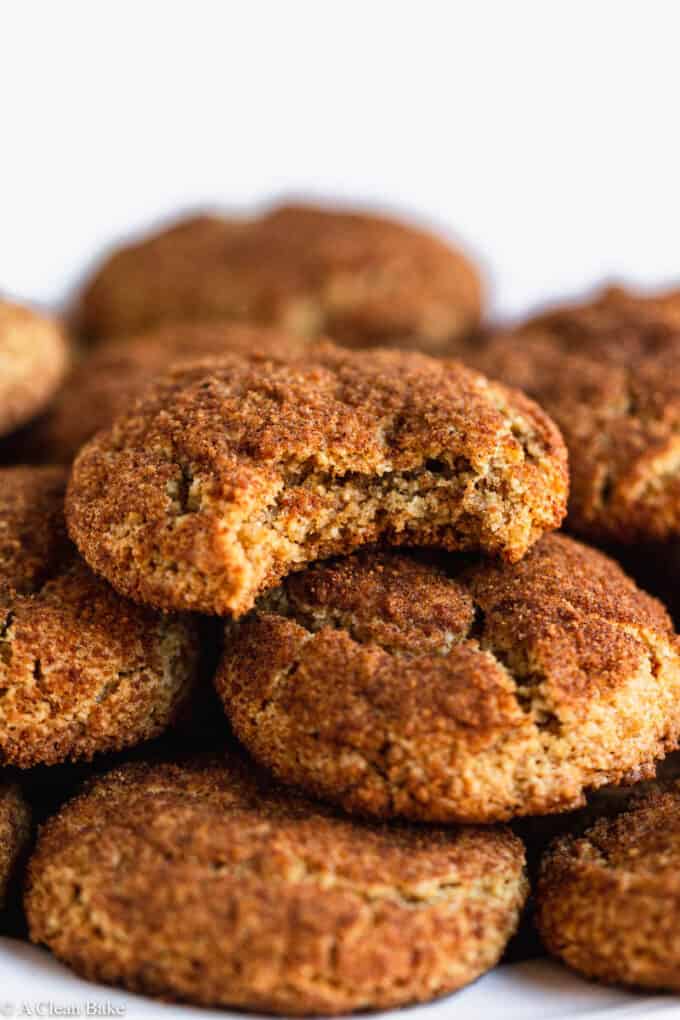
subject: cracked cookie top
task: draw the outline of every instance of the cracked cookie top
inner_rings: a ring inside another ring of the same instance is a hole
[[[393,544],[439,545],[451,549],[476,549],[516,561],[543,532],[558,526],[565,509],[567,482],[566,457],[559,431],[533,402],[457,364],[440,362],[421,354],[388,350],[349,352],[327,344],[298,360],[229,356],[177,368],[153,384],[126,415],[119,417],[109,431],[99,433],[81,452],[74,465],[67,501],[68,529],[88,562],[122,593],[159,607],[238,615],[250,609],[257,595],[312,560],[346,552],[381,537]]]
[[[680,990],[680,950],[677,939],[677,918],[680,907],[680,781],[655,785],[640,796],[633,795],[626,810],[613,817],[600,819],[580,837],[564,836],[556,841],[542,860],[537,900],[537,924],[547,948],[577,970],[601,980],[659,989]]]
[[[18,865],[29,840],[31,827],[31,814],[30,809],[22,794],[18,784],[2,779],[0,783],[0,913],[5,906],[10,885],[14,885],[17,879]]]
[[[439,351],[478,325],[482,292],[477,271],[460,252],[424,231],[375,215],[328,210],[303,205],[279,207],[254,220],[228,220],[207,216],[188,219],[145,240],[114,253],[97,272],[81,297],[80,328],[91,337],[127,334],[168,320],[220,318],[274,325],[307,338],[326,334],[346,346],[361,347],[385,344]]]
[[[19,468],[0,469],[0,763],[23,767],[91,757],[98,751],[117,750],[157,735],[173,720],[194,680],[198,654],[195,624],[181,617],[165,617],[123,599],[86,567],[65,535],[62,506],[67,473],[62,468]]]
[[[295,1014],[345,1012],[356,1009],[394,1006],[435,997],[467,983],[495,963],[515,926],[526,894],[521,842],[506,829],[393,827],[355,823],[276,785],[235,756],[216,761],[194,760],[181,765],[127,766],[99,779],[44,826],[30,869],[26,905],[32,940],[45,943],[83,975],[117,981],[133,989],[176,999]]]
[[[254,612],[226,629],[224,655],[215,681],[234,731],[255,757],[283,779],[355,813],[433,821],[487,822],[570,809],[582,803],[585,790],[622,779],[633,770],[649,772],[650,763],[677,745],[680,728],[680,645],[663,606],[637,588],[611,559],[561,535],[544,536],[519,564],[510,565],[452,557],[439,564],[384,550],[372,550],[311,567],[262,599]]]
[[[460,356],[490,376],[524,390],[544,407],[561,429],[569,450],[571,480],[569,525],[585,537],[627,543],[649,540],[665,540],[680,535],[680,289],[658,297],[641,297],[613,287],[586,304],[559,308],[536,318],[508,334],[499,335],[482,344],[471,344]]]
[[[69,359],[68,347],[65,335],[56,321],[25,307],[0,299],[0,437],[5,436],[41,412],[54,394],[66,373]]]
[[[291,334],[263,327],[217,322],[172,322],[127,338],[104,341],[78,363],[68,377],[46,415],[29,431],[20,450],[28,459],[56,463],[70,463],[83,444],[99,430],[108,427],[118,415],[130,407],[152,379],[166,371],[174,363],[231,352],[247,356],[258,352],[283,357],[301,355],[310,344]]]

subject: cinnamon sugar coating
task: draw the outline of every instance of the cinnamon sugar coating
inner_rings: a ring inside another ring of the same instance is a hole
[[[359,814],[430,821],[487,822],[572,809],[583,803],[586,790],[654,771],[652,762],[677,746],[680,733],[680,643],[661,604],[638,589],[611,559],[561,535],[545,536],[519,564],[511,565],[451,558],[442,567],[390,551],[376,550],[313,566],[262,599],[252,614],[226,628],[224,654],[215,682],[234,731],[252,754],[283,780]]]
[[[0,762],[26,768],[40,763],[52,764],[69,759],[90,759],[96,752],[117,750],[160,734],[175,717],[194,681],[198,655],[195,623],[182,617],[163,616],[123,599],[86,567],[66,538],[62,512],[66,472],[60,468],[8,468],[0,471]]]
[[[586,304],[560,308],[531,320],[511,333],[497,336],[482,344],[469,346],[462,356],[482,372],[524,390],[541,404],[560,426],[569,450],[571,480],[569,526],[584,536],[603,541],[630,543],[669,539],[680,535],[680,289],[655,297],[641,297],[613,287]]]
[[[339,212],[303,205],[278,207],[253,220],[229,220],[208,216],[187,219],[145,240],[115,252],[96,273],[82,296],[79,313],[81,329],[91,337],[128,334],[166,320],[215,318],[232,319],[277,326],[306,338],[327,334],[344,345],[359,347],[387,344],[437,351],[475,327],[480,317],[481,290],[478,272],[463,254],[428,233],[386,218],[363,213]]]
[[[63,514],[63,506],[66,472],[60,466],[18,466],[10,468],[0,468],[0,589],[9,587],[20,593],[28,593],[39,588],[43,578],[50,576],[69,553],[70,547]]]
[[[155,377],[163,373],[174,363],[231,352],[247,356],[260,352],[282,357],[300,355],[311,345],[295,336],[281,331],[242,324],[189,321],[165,324],[128,338],[104,341],[74,367],[43,420],[33,428],[23,446],[30,459],[58,463],[70,463],[81,446],[99,430],[110,426],[115,418],[129,407]]]
[[[25,307],[0,299],[0,437],[4,436],[25,423],[43,410],[56,391],[67,371],[69,356],[65,335],[56,321]]]
[[[558,526],[564,512],[567,483],[565,452],[557,428],[532,402],[456,364],[440,362],[420,354],[387,350],[351,352],[323,345],[300,361],[228,356],[173,370],[147,390],[132,410],[85,446],[74,464],[66,505],[70,532],[89,564],[124,594],[157,607],[239,615],[251,609],[257,595],[312,560],[346,552],[382,537],[392,544],[418,544],[482,550],[516,561],[545,530]]]
[[[47,945],[82,976],[175,1000],[298,1015],[380,1008],[427,1000],[461,987],[495,964],[515,927],[527,892],[521,842],[506,829],[438,829],[361,825],[275,786],[237,758],[190,762],[181,765],[127,766],[99,779],[44,826],[31,864],[25,902],[32,940]]]
[[[564,837],[556,841],[543,860],[537,894],[537,925],[547,949],[577,971],[599,980],[661,990],[680,991],[680,936],[677,920],[680,909],[680,782],[676,781],[645,792],[627,810],[613,818],[600,819],[581,838]]]

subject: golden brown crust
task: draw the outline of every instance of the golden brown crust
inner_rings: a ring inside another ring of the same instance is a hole
[[[129,413],[87,444],[75,462],[66,503],[70,532],[89,564],[125,595],[159,607],[239,615],[251,608],[257,595],[309,561],[348,551],[381,537],[392,543],[480,549],[515,560],[546,530],[559,526],[568,484],[562,439],[550,420],[530,401],[456,364],[440,362],[420,354],[394,351],[350,352],[322,344],[299,362],[229,356],[177,369],[156,382]]]
[[[186,318],[220,318],[274,325],[308,338],[325,334],[352,348],[388,344],[438,351],[476,326],[480,318],[481,290],[478,272],[461,253],[424,231],[375,215],[326,210],[309,206],[281,206],[256,219],[238,221],[202,216],[182,221],[171,228],[113,254],[96,273],[83,294],[79,313],[81,329],[92,337],[131,333],[163,321]]]
[[[119,749],[160,734],[175,716],[194,681],[198,655],[195,623],[180,617],[163,616],[124,600],[84,565],[65,537],[62,512],[65,472],[58,468],[18,468],[0,470],[0,753],[0,762],[25,768],[40,763],[51,764],[68,759],[91,758],[96,752]]]
[[[639,297],[613,287],[586,305],[565,307],[539,317],[507,335],[497,336],[484,345],[470,345],[464,358],[490,376],[522,389],[539,402],[560,426],[569,450],[571,477],[569,526],[592,539],[631,543],[680,536],[680,289],[658,297]]]
[[[172,363],[231,352],[247,356],[259,352],[276,356],[301,355],[310,344],[290,334],[262,327],[216,322],[184,322],[165,324],[129,338],[104,341],[76,365],[59,392],[46,417],[32,429],[23,446],[31,460],[69,463],[84,443],[99,430],[110,426],[114,419],[129,407],[154,377],[164,373]]]
[[[0,438],[25,423],[43,410],[57,389],[67,371],[69,357],[66,337],[56,321],[27,308],[0,299]]]
[[[63,514],[63,501],[67,478],[66,469],[56,466],[32,467],[27,465],[0,469],[0,589],[11,587],[18,592],[27,593],[38,588],[43,577],[49,576],[68,553],[71,546],[67,535]]]
[[[264,598],[252,614],[227,628],[224,656],[215,682],[235,732],[256,758],[283,779],[355,813],[433,821],[486,822],[570,809],[583,803],[585,790],[624,779],[631,770],[647,771],[650,762],[676,747],[680,736],[680,645],[662,605],[635,587],[612,560],[561,535],[545,536],[521,562],[512,566],[478,562],[470,567],[452,559],[445,571],[387,551],[368,552],[310,568]]]
[[[98,781],[44,826],[31,864],[26,899],[31,938],[48,946],[82,975],[166,998],[290,1014],[337,1013],[423,1001],[463,986],[495,963],[516,925],[526,893],[521,842],[503,829],[434,829],[359,825],[272,785],[236,759],[120,769]]]
[[[17,866],[28,844],[31,828],[31,813],[18,785],[1,779],[0,784],[0,911],[4,908],[10,884],[14,881]]]
[[[633,807],[613,818],[601,819],[580,838],[564,837],[555,843],[542,862],[537,898],[537,923],[546,948],[576,970],[607,982],[680,992],[680,943],[677,920],[680,909],[680,785],[677,781],[633,799]]]

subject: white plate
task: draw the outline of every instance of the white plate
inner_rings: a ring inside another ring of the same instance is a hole
[[[646,996],[585,982],[558,965],[546,960],[537,960],[500,967],[463,991],[428,1005],[380,1014],[381,1018],[400,1018],[411,1020],[442,1020],[453,1017],[457,1020],[529,1020],[603,1020],[639,1017],[680,1017],[680,998],[673,996]],[[164,1004],[84,981],[74,976],[46,952],[16,940],[0,937],[0,1017],[116,1016],[125,1018],[176,1017],[182,1020],[208,1020],[245,1015],[232,1012],[207,1010]]]

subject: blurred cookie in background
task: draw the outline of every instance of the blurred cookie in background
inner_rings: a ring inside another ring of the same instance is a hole
[[[680,785],[677,781],[655,787],[632,799],[627,809],[611,818],[602,818],[580,836],[563,836],[552,845],[542,861],[536,896],[536,923],[547,950],[584,975],[607,982],[663,990],[680,991],[680,934],[677,921],[680,910]]]
[[[537,317],[507,333],[480,339],[460,349],[460,356],[486,374],[524,390],[546,409],[561,429],[569,451],[571,482],[568,527],[597,543],[629,544],[671,541],[680,537],[680,289],[656,296],[640,296],[619,288],[608,288],[586,304],[564,305]]]
[[[366,212],[298,205],[279,206],[254,219],[224,219],[213,215],[186,219],[138,243],[119,249],[99,268],[83,292],[77,312],[78,326],[86,338],[131,334],[162,321],[191,318],[233,319],[277,326],[307,339],[325,334],[343,345],[358,347],[385,345],[419,348],[432,353],[444,351],[450,343],[474,329],[480,319],[482,298],[478,271],[465,255],[431,234],[401,222]]]
[[[0,299],[0,439],[26,423],[44,410],[65,376],[69,365],[69,346],[64,332],[56,320],[23,306]]]

